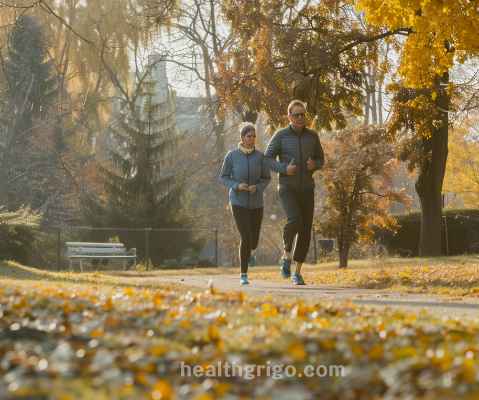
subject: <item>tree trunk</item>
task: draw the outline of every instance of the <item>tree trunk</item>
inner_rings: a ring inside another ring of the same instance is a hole
[[[368,75],[369,68],[365,71],[363,71],[364,83],[365,96],[364,101],[364,122],[366,126],[369,125],[369,118],[371,106],[371,94],[369,86],[369,82]]]
[[[345,224],[341,226],[339,234],[337,238],[339,255],[339,268],[346,268],[348,264],[348,259],[351,242],[349,239],[348,229]]]
[[[347,268],[348,264],[348,259],[349,255],[350,245],[349,241],[345,240],[343,240],[339,245],[339,268]]]
[[[436,105],[440,111],[441,119],[441,124],[434,129],[430,138],[423,139],[424,150],[425,154],[423,154],[424,160],[421,165],[417,182],[415,186],[420,200],[421,208],[421,227],[420,232],[419,255],[423,257],[434,256],[440,256],[442,253],[441,233],[442,223],[442,188],[446,165],[448,150],[448,112],[450,99],[446,91],[448,80],[448,74],[446,74],[438,79],[434,89],[438,95],[435,101]]]
[[[378,123],[377,110],[376,86],[377,78],[377,71],[376,67],[370,66],[370,83],[369,88],[370,86],[371,106],[371,115],[373,125]]]

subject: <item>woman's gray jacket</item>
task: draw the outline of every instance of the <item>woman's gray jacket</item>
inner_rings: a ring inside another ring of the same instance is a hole
[[[235,150],[229,151],[225,157],[221,170],[219,179],[223,185],[229,188],[229,202],[233,205],[251,209],[263,207],[263,193],[270,181],[270,172],[269,165],[262,152],[255,150],[250,154],[246,154],[236,148]],[[255,193],[237,190],[240,183],[245,183],[250,186],[255,184],[257,189]]]

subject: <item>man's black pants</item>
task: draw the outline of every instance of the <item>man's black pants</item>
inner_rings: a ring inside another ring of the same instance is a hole
[[[293,247],[293,241],[297,235],[296,243],[293,256],[293,260],[302,263],[305,261],[308,252],[311,239],[311,233],[314,211],[314,188],[306,188],[302,189],[286,186],[280,186],[279,193],[280,200],[287,217],[287,221],[283,231],[283,242],[285,251],[291,252]]]
[[[243,207],[232,205],[232,212],[241,238],[240,247],[240,259],[241,273],[247,273],[248,269],[248,261],[251,255],[251,251],[257,249],[263,215],[263,208],[250,209]]]

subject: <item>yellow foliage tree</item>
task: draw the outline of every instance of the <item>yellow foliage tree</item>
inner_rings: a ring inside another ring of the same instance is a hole
[[[448,114],[451,108],[451,97],[454,92],[454,86],[449,79],[449,72],[456,63],[461,63],[479,54],[477,43],[479,27],[479,21],[476,1],[459,0],[455,1],[405,0],[354,0],[358,9],[364,12],[368,23],[376,27],[386,36],[399,32],[407,37],[399,50],[400,58],[399,74],[403,77],[402,88],[395,88],[396,105],[393,114],[393,133],[408,131],[415,137],[407,143],[415,143],[414,152],[408,152],[413,157],[409,165],[418,169],[418,179],[416,183],[416,189],[421,202],[421,230],[419,247],[421,256],[441,256],[441,226],[442,204],[441,195],[446,167],[449,120]],[[428,108],[432,112],[425,112]]]
[[[445,191],[457,194],[460,201],[453,201],[452,206],[463,206],[467,208],[476,208],[479,203],[479,149],[478,132],[474,132],[474,127],[472,121],[467,121],[464,125],[451,130],[450,136],[448,161],[444,183]]]
[[[401,51],[400,66],[399,73],[404,77],[406,86],[417,88],[429,88],[438,77],[448,72],[455,62],[463,62],[467,59],[479,54],[478,38],[479,22],[478,5],[476,1],[462,0],[357,0],[357,8],[366,13],[366,18],[369,23],[378,27],[384,27],[392,31],[405,28],[409,33]]]

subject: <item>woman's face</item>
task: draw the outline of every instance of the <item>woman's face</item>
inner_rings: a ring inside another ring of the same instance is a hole
[[[250,130],[242,137],[242,141],[244,145],[244,146],[249,148],[254,147],[255,144],[256,134],[255,130]]]

